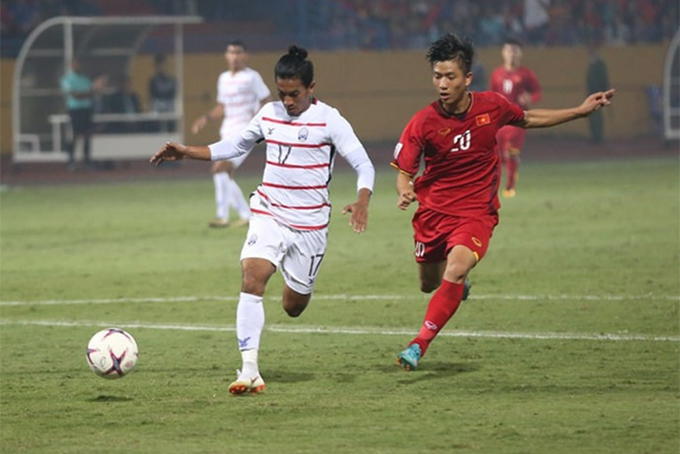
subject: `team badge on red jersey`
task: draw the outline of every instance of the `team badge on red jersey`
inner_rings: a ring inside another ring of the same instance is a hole
[[[482,126],[490,123],[490,118],[489,114],[481,114],[483,115],[478,115],[475,117],[476,125],[478,126]]]

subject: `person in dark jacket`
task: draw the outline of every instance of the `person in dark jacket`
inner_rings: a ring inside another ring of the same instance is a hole
[[[607,65],[600,55],[599,48],[596,44],[589,45],[589,63],[586,78],[586,89],[587,93],[592,93],[602,91],[607,91],[610,87]],[[604,118],[602,110],[597,110],[591,114],[588,118],[591,142],[597,144],[603,143],[604,137]]]

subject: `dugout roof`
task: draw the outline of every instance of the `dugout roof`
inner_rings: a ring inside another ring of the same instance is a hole
[[[26,40],[16,60],[12,92],[13,128],[13,149],[14,161],[51,161],[50,152],[59,149],[61,144],[52,144],[50,116],[64,113],[64,98],[60,88],[60,79],[70,65],[75,55],[84,61],[88,73],[96,72],[111,75],[116,75],[128,72],[132,59],[145,47],[146,52],[174,54],[174,74],[178,83],[176,110],[181,117],[182,109],[183,25],[201,23],[203,18],[195,16],[88,17],[73,17],[63,16],[49,19],[36,27]]]

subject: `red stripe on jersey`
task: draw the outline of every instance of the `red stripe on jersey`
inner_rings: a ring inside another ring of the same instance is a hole
[[[308,169],[320,168],[329,167],[328,163],[308,165],[302,165],[284,164],[267,160],[265,164],[281,167],[289,168]]]
[[[317,144],[311,144],[293,143],[283,142],[271,140],[266,140],[267,145],[268,144],[273,143],[271,144],[284,145],[293,147],[308,148],[318,148],[326,146],[330,146],[332,144],[327,143]]]
[[[299,190],[304,190],[323,189],[327,188],[327,185],[311,186],[289,186],[263,182],[262,185],[264,186],[282,189]]]
[[[268,117],[263,117],[262,119],[263,121],[267,121],[279,124],[298,126],[322,127],[324,127],[328,125],[325,123],[301,123],[275,119]]]
[[[303,225],[287,224],[291,227],[301,230],[318,230],[326,228],[329,224],[327,223],[323,225],[313,226],[305,226]]]
[[[330,224],[328,223],[321,225],[311,226],[292,224],[286,224],[290,227],[295,228],[301,230],[319,230],[325,228]],[[271,213],[264,211],[256,209],[251,209],[252,212],[257,214],[269,216],[273,216]]]
[[[251,207],[251,212],[256,213],[262,215],[273,216],[271,213],[264,211],[256,209],[252,209]]]
[[[330,207],[331,205],[327,203],[323,203],[318,205],[308,206],[292,206],[279,204],[271,202],[267,195],[258,190],[257,193],[262,197],[268,201],[271,206],[279,208],[297,210],[311,210],[326,207]]]

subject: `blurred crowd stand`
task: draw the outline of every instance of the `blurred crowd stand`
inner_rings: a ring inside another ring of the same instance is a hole
[[[38,23],[58,15],[84,16],[147,15],[200,15],[208,23],[224,23],[223,34],[230,34],[230,23],[247,21],[271,24],[270,33],[284,39],[260,40],[270,45],[291,39],[310,48],[325,49],[371,49],[375,50],[425,48],[437,37],[449,31],[471,38],[477,47],[500,45],[505,37],[511,36],[531,46],[561,46],[582,45],[595,41],[608,45],[624,45],[670,40],[678,28],[679,8],[677,0],[284,0],[273,2],[262,0],[233,0],[226,2],[202,0],[3,0],[0,6],[0,28],[3,56],[15,56],[21,43]],[[258,40],[248,40],[253,42],[255,50],[275,50],[257,48]],[[215,28],[208,28],[206,33],[215,33]],[[199,27],[193,33],[202,33]],[[202,42],[211,42],[207,37]]]

